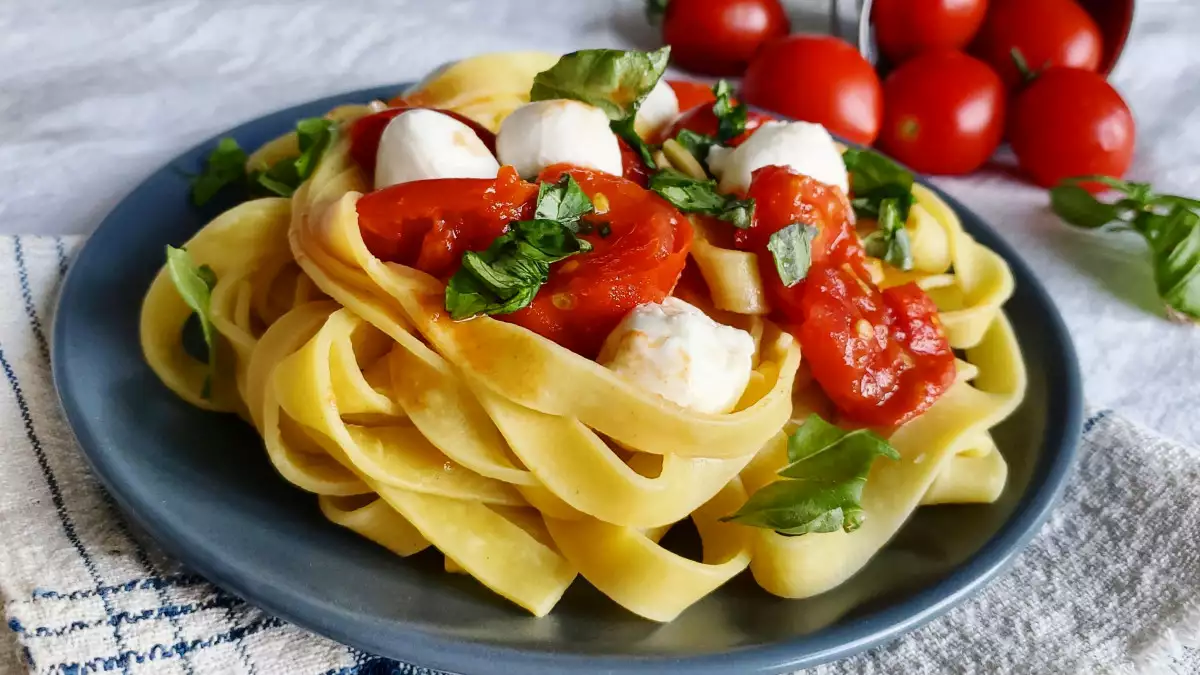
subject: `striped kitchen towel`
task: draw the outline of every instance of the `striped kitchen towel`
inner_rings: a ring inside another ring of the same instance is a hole
[[[87,672],[212,674],[427,673],[431,671],[364,654],[272,617],[167,559],[129,527],[87,468],[60,414],[50,375],[48,339],[53,299],[77,239],[0,236],[0,487],[0,589],[11,639],[0,647],[0,672],[83,673]],[[1008,572],[955,610],[900,639],[854,658],[817,669],[819,673],[967,673],[1200,672],[1200,601],[1200,451],[1168,442],[1104,410],[1089,416],[1077,472],[1050,522]]]

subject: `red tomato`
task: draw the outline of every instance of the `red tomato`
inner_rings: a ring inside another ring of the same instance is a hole
[[[883,98],[879,80],[873,68],[850,43],[833,37],[797,34],[765,44],[745,73],[741,89],[742,99],[748,103],[798,119],[822,124],[831,132],[853,142],[871,144],[877,136],[883,111]]]
[[[787,35],[790,30],[790,24],[786,13],[778,0],[670,0],[663,18],[663,39],[672,49],[671,58],[680,67],[694,72],[711,75],[740,75],[762,44],[770,39]]]
[[[1098,74],[1078,69],[1055,67],[1042,73],[1015,98],[1007,135],[1022,169],[1040,186],[1050,187],[1067,177],[1096,174],[1121,178],[1131,163],[1135,140],[1135,125],[1131,112],[1119,94]],[[1099,190],[1099,185],[1089,186]]]
[[[681,80],[667,80],[667,84],[671,87],[676,97],[680,111],[686,111],[703,104],[710,104],[715,102],[716,98],[712,91],[711,85],[701,82]]]
[[[713,112],[711,105],[700,105],[685,112],[671,124],[663,134],[661,139],[675,138],[679,132],[685,129],[698,133],[716,137],[718,133],[719,121]],[[772,120],[770,116],[748,110],[745,131],[727,143],[732,146],[738,146],[751,136],[753,132],[765,122]]]
[[[918,171],[939,174],[962,174],[971,172],[984,163],[998,147],[1004,132],[1006,90],[998,76],[984,63],[960,52],[944,51],[924,54],[906,62],[888,76],[884,83],[885,113],[878,146],[894,158]]]
[[[814,378],[846,418],[865,425],[882,427],[900,425],[924,411],[955,382],[955,358],[938,319],[936,305],[919,287],[912,283],[879,291],[848,265],[813,267],[803,283],[803,318],[797,337]]]
[[[964,48],[979,30],[987,10],[987,0],[875,0],[871,12],[876,42],[883,54],[895,64],[922,52]]]
[[[646,187],[651,173],[640,153],[631,146],[622,138],[618,137],[618,143],[620,148],[622,160],[622,176],[636,183],[641,187]]]
[[[387,109],[361,118],[354,122],[350,129],[351,146],[350,153],[353,159],[368,173],[372,173],[375,167],[378,148],[383,131],[390,121],[400,114],[409,110],[421,108],[421,106],[402,106]],[[495,135],[474,121],[455,112],[442,109],[430,108],[452,117],[472,128],[488,149],[495,155]]]
[[[1031,69],[1039,70],[1047,66],[1065,66],[1094,71],[1098,68],[1103,51],[1101,34],[1097,25],[1088,13],[1073,0],[995,0],[991,4],[983,26],[971,50],[990,64],[1010,88],[1023,80],[1013,60],[1012,50],[1017,48]]]

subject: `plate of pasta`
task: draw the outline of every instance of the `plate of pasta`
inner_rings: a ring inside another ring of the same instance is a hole
[[[779,672],[842,657],[900,634],[945,611],[1001,570],[1043,522],[1067,478],[1080,425],[1079,377],[1069,338],[1050,300],[1018,255],[968,210],[883,155],[840,143],[819,125],[771,117],[737,102],[729,87],[664,79],[666,52],[585,50],[561,56],[527,52],[482,55],[448,65],[415,84],[347,93],[259,118],[189,151],[130,193],[87,241],[65,280],[54,329],[54,375],[68,419],[92,467],[127,515],[182,561],[229,590],[287,619],[364,650],[456,672]]]

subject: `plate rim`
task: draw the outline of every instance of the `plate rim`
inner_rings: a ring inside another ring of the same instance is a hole
[[[982,228],[993,242],[990,247],[1008,263],[1025,288],[1046,309],[1047,343],[1057,343],[1066,377],[1060,384],[1064,391],[1064,417],[1048,426],[1047,434],[1056,436],[1034,470],[1030,485],[1002,525],[983,546],[936,583],[890,606],[846,624],[834,624],[817,632],[767,644],[733,648],[723,652],[683,656],[619,656],[534,650],[445,637],[395,622],[393,630],[407,639],[401,644],[384,641],[370,630],[358,635],[345,627],[348,617],[334,617],[307,596],[253,578],[253,571],[238,570],[236,563],[226,563],[217,552],[191,546],[180,533],[161,526],[162,520],[141,515],[154,512],[152,503],[124,489],[121,478],[104,453],[95,450],[101,443],[74,399],[75,380],[57,356],[68,336],[59,319],[59,310],[75,291],[76,262],[84,257],[100,230],[114,226],[113,216],[152,177],[175,166],[225,136],[237,136],[269,119],[298,115],[301,109],[390,98],[408,83],[359,89],[303,102],[260,115],[193,145],[150,173],[118,201],[75,252],[54,302],[51,324],[51,368],[56,398],[80,453],[125,516],[148,534],[163,550],[217,586],[282,619],[346,645],[419,666],[461,673],[506,672],[539,675],[600,670],[614,674],[656,672],[695,675],[726,675],[730,672],[777,673],[840,660],[901,636],[940,616],[984,587],[1009,566],[1041,529],[1066,487],[1077,458],[1084,422],[1080,367],[1071,336],[1052,297],[1014,247],[1004,240],[988,222],[915,171],[916,180],[946,201],[956,215],[966,214],[972,229]]]

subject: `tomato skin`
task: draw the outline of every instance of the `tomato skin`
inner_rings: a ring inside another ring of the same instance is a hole
[[[1023,171],[1038,185],[1050,188],[1066,177],[1096,174],[1121,178],[1130,167],[1135,143],[1135,123],[1131,112],[1121,96],[1098,74],[1082,70],[1056,67],[1042,73],[1015,98],[1008,133],[1011,145]],[[1096,184],[1083,186],[1098,191],[1101,186]]]
[[[380,139],[386,126],[397,116],[410,110],[424,108],[421,106],[401,106],[388,109],[357,119],[350,128],[351,147],[350,152],[352,158],[369,174],[374,172]],[[452,117],[470,127],[490,151],[495,155],[495,135],[491,132],[472,120],[455,112],[436,108],[428,108]]]
[[[812,268],[804,284],[803,306],[804,316],[797,335],[814,378],[848,420],[875,427],[898,426],[923,412],[955,382],[955,358],[939,322],[935,305],[923,291],[913,283],[878,291],[847,267],[822,266]]]
[[[920,53],[950,49],[962,49],[968,45],[979,29],[987,12],[988,0],[875,0],[872,6],[872,22],[875,33],[875,39],[883,54],[895,64]]]
[[[710,105],[700,105],[685,112],[671,124],[663,134],[661,139],[675,138],[681,130],[687,129],[700,134],[704,134],[715,138],[718,134],[719,122]],[[756,129],[764,123],[773,119],[771,116],[753,111],[747,111],[746,131],[730,140],[727,144],[735,148],[749,138]]]
[[[651,172],[639,153],[622,138],[618,137],[618,144],[620,148],[622,160],[622,176],[643,188],[647,186]]]
[[[668,79],[667,83],[672,89],[676,97],[680,111],[686,111],[700,105],[713,103],[716,99],[710,84],[695,81]]]
[[[746,102],[793,118],[822,124],[832,133],[853,142],[869,145],[876,139],[883,114],[883,98],[881,86],[875,70],[848,42],[829,36],[797,34],[773,41],[763,46],[746,71],[741,88],[742,99]]]
[[[971,51],[990,64],[1010,88],[1019,85],[1023,78],[1012,57],[1012,49],[1017,48],[1031,69],[1040,70],[1047,66],[1065,66],[1096,72],[1102,56],[1103,46],[1101,34],[1097,24],[1083,8],[1073,0],[994,0]]]
[[[790,30],[790,23],[786,13],[778,0],[670,0],[663,18],[662,31],[664,42],[672,47],[671,57],[676,65],[693,72],[717,76],[740,75],[762,44],[771,39],[787,35]]]
[[[609,204],[606,213],[587,215],[583,220],[598,227],[606,222],[612,231],[605,238],[596,233],[581,235],[593,245],[592,252],[571,257],[552,266],[549,278],[529,306],[514,313],[497,317],[525,327],[585,357],[594,358],[607,337],[628,312],[641,304],[662,301],[676,285],[686,262],[693,236],[690,224],[683,215],[668,203],[626,179],[601,172],[561,165],[544,168],[539,181],[555,182],[565,173],[571,174],[590,197],[603,193]]]
[[[961,52],[943,51],[924,54],[906,62],[890,74],[884,83],[885,113],[878,147],[894,158],[920,172],[938,174],[964,174],[975,170],[989,158],[1002,140],[1005,120],[1006,91],[1000,79],[988,65]]]

